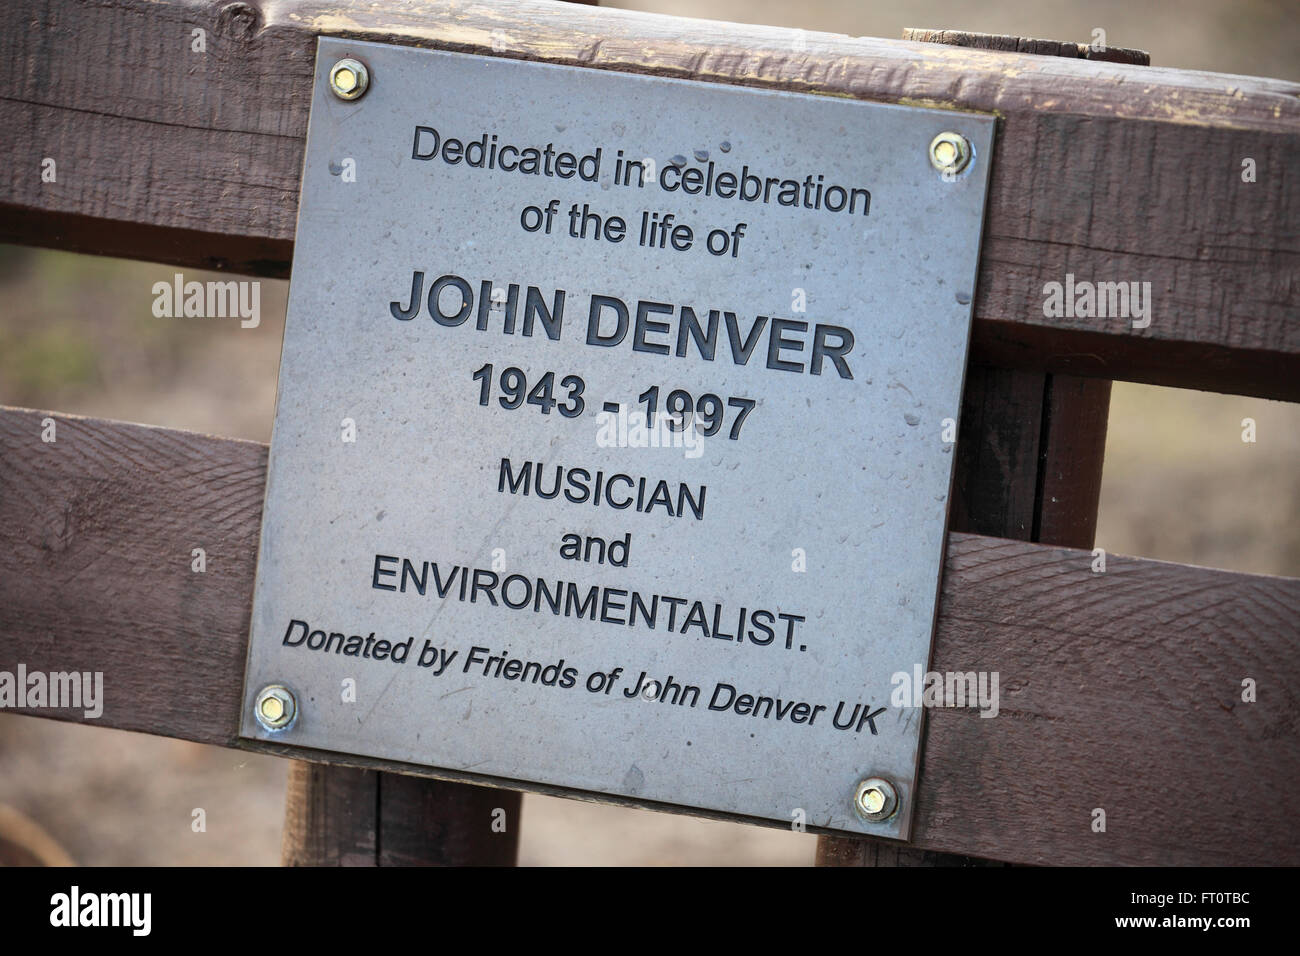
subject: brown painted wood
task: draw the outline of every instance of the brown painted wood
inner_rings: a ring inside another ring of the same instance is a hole
[[[806,33],[796,45],[792,31],[515,0],[467,7],[442,0],[362,6],[288,0],[262,5],[195,0],[1,0],[0,54],[16,68],[0,109],[0,158],[12,174],[0,180],[0,239],[267,275],[286,275],[289,264],[316,35],[330,35],[490,54],[494,35],[510,57],[906,104],[994,112],[1000,117],[975,310],[974,349],[982,364],[1300,400],[1300,333],[1294,277],[1300,270],[1300,195],[1282,173],[1300,149],[1300,85],[1282,81],[899,41]],[[1133,330],[1124,320],[1043,317],[1044,285],[1069,273],[1084,281],[1150,281],[1155,303],[1151,327]],[[60,180],[41,184],[42,158],[56,158]],[[189,51],[194,28],[208,30],[208,53]],[[1242,158],[1257,160],[1258,182],[1240,182]]]
[[[1104,575],[1091,572],[1091,552],[953,532],[949,537],[933,665],[937,671],[999,671],[1002,714],[985,720],[970,711],[932,710],[929,715],[913,844],[919,849],[1030,863],[1127,864],[1300,863],[1300,824],[1288,797],[1300,772],[1296,687],[1300,687],[1300,581],[1210,570],[1111,555]],[[0,669],[103,670],[106,700],[101,725],[235,747],[266,461],[266,446],[181,432],[31,411],[0,409]],[[323,754],[338,763],[408,771],[416,768]],[[1242,703],[1239,686],[1246,676],[1259,681],[1259,702]],[[208,573],[190,571],[190,548],[207,548]],[[1091,809],[1107,807],[1109,832],[1091,833]],[[44,418],[57,420],[57,444],[40,441]],[[41,710],[35,715],[82,722],[81,712]]]
[[[513,865],[517,856],[521,793],[367,769],[293,761],[290,771],[282,854],[284,865],[332,866]],[[499,819],[504,821],[504,830],[493,825]]]
[[[1090,549],[1093,544],[1101,483],[1111,383],[1101,380],[974,366],[967,372],[950,525],[951,530]]]
[[[1051,375],[1046,377],[1044,405],[1047,421],[1042,431],[1042,444],[1037,472],[1037,527],[1029,540],[1091,550],[1094,543],[1102,478],[1111,386],[1111,382],[1063,375]]]
[[[1150,65],[1150,55],[1147,51],[1109,46],[1096,50],[1091,44],[952,30],[936,30],[916,28],[904,28],[903,40],[936,43],[960,47],[1123,63],[1138,65]]]
[[[909,845],[883,840],[819,837],[817,849],[816,865],[822,867],[917,868],[944,868],[1003,867],[1007,865],[999,861],[948,853],[919,850]]]
[[[380,773],[380,849],[378,860],[380,866],[465,866],[513,866],[516,862],[521,820],[522,794],[517,791],[436,780],[402,774]]]
[[[1036,466],[1041,438],[1046,375],[1038,372],[995,369],[977,365],[968,369],[964,389],[949,527],[953,530],[1024,540],[1032,539],[1037,510]]]
[[[292,761],[290,768],[286,798],[285,822],[282,838],[282,863],[286,866],[378,866],[378,819],[379,811],[378,782],[383,774],[374,770]]]

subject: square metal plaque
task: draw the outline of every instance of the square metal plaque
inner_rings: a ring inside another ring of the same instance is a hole
[[[319,42],[256,585],[241,734],[249,739],[421,765],[449,777],[830,830],[906,838],[914,800],[922,711],[891,701],[896,679],[929,665],[994,121],[988,116],[325,39]],[[895,786],[899,809],[881,822],[858,811],[854,792],[866,777]],[[365,93],[347,100],[331,89],[331,71],[346,57],[366,66]],[[971,160],[945,175],[932,162],[932,142],[946,132]],[[258,713],[259,695],[272,684],[293,694]]]

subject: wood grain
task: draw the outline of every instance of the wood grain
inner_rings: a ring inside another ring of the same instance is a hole
[[[1091,550],[1094,543],[1102,480],[1111,388],[1111,382],[1064,375],[1047,376],[1044,410],[1047,420],[1044,424],[1037,473],[1037,495],[1036,526],[1029,540]]]
[[[1038,497],[1037,476],[1047,375],[1041,373],[976,366],[968,368],[964,388],[949,525],[951,530],[1032,541]]]
[[[378,782],[381,771],[292,761],[288,779],[282,847],[282,865],[287,866],[374,866],[378,864]]]
[[[913,833],[916,848],[1025,863],[1136,864],[1300,863],[1300,825],[1289,800],[1300,773],[1300,582],[1111,556],[1105,573],[1092,573],[1090,552],[953,532],[949,539],[933,667],[945,671],[998,671],[1002,713],[988,720],[969,710],[931,710],[924,742],[923,792]],[[9,409],[0,411],[0,669],[103,670],[106,700],[99,724],[229,746],[245,746],[236,737],[266,457],[266,446],[148,427]],[[319,754],[312,758],[415,773],[419,768]],[[190,571],[190,548],[207,548],[208,573]],[[1241,680],[1258,681],[1258,703],[1241,702]],[[42,419],[57,420],[57,443],[41,442]],[[1107,810],[1108,831],[1092,833],[1091,812]],[[81,712],[41,710],[35,715],[81,721]]]
[[[1150,65],[1150,54],[1145,51],[1127,48],[1111,47],[1094,48],[1091,44],[1024,37],[1002,34],[989,34],[966,31],[907,28],[903,31],[903,40],[934,43],[952,46],[1050,56],[1062,56],[1071,58],[1126,63],[1137,65]]]
[[[516,861],[521,822],[522,792],[464,784],[393,773],[380,773],[380,838],[378,866],[513,866]]]
[[[521,793],[369,769],[294,761],[289,774],[282,859],[286,866],[486,866],[515,864],[519,836]],[[493,829],[494,813],[502,811],[505,830]]]
[[[0,51],[17,68],[0,103],[0,156],[12,173],[0,181],[0,239],[265,275],[288,274],[316,35],[328,35],[489,54],[494,37],[507,57],[886,102],[997,113],[1000,118],[975,310],[975,354],[985,364],[1300,400],[1300,328],[1296,274],[1300,273],[1300,195],[1283,172],[1300,152],[1300,86],[1282,81],[899,41],[792,31],[515,0],[471,6],[438,0],[366,6],[289,0],[261,5],[190,0],[0,0],[5,22]],[[1080,280],[1151,282],[1151,327],[1137,330],[1121,319],[1046,318],[1043,286],[1070,273]],[[58,160],[59,182],[42,184],[39,171],[44,157]],[[207,53],[192,53],[189,40],[193,29],[207,30]],[[1257,182],[1243,184],[1239,174],[1245,157],[1257,161]]]

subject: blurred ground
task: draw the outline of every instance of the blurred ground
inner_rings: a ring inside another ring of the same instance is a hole
[[[0,403],[142,422],[267,441],[272,420],[286,285],[263,281],[261,327],[243,331],[234,320],[155,320],[151,287],[177,271],[169,267],[0,247]],[[1300,576],[1300,406],[1117,383],[1113,395],[1098,543],[1109,551],[1254,572]],[[0,798],[45,826],[79,862],[89,864],[273,864],[278,861],[286,762],[176,741],[3,714],[0,718]],[[899,37],[904,26],[964,29],[1089,42],[1099,26],[1110,44],[1148,49],[1158,65],[1300,79],[1294,5],[1280,2],[1039,2],[1003,0],[975,6],[929,0],[910,4],[826,2],[780,3],[769,0],[637,0],[605,4],[684,15],[784,25],[860,35]],[[528,795],[524,803],[522,862],[529,864],[808,864],[816,841],[801,834]],[[1257,442],[1241,442],[1243,418],[1256,420]],[[195,833],[191,825],[194,808],[205,810],[207,832]],[[210,277],[187,269],[187,280]]]
[[[1242,571],[1300,577],[1300,405],[1200,392],[1115,383],[1113,389],[1096,545],[1109,551]],[[1242,442],[1242,421],[1248,418],[1255,420],[1256,442]]]

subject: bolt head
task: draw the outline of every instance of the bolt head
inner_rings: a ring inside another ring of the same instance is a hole
[[[933,167],[942,173],[955,174],[965,169],[971,161],[973,150],[968,140],[959,133],[948,131],[939,134],[932,140],[929,150],[930,161]]]
[[[896,789],[890,782],[881,778],[869,778],[860,782],[855,790],[854,801],[855,809],[861,817],[871,822],[880,822],[890,819],[897,811],[899,802]]]
[[[254,705],[254,714],[259,724],[267,731],[280,731],[289,727],[296,717],[296,700],[291,692],[281,685],[270,685],[259,693]]]
[[[357,84],[357,76],[352,70],[346,67],[340,67],[335,70],[333,78],[335,85],[339,92],[344,94],[351,93],[355,88]]]
[[[345,58],[338,61],[331,69],[329,76],[330,89],[338,98],[349,101],[358,99],[365,93],[369,83],[368,71],[364,64],[354,58]]]

